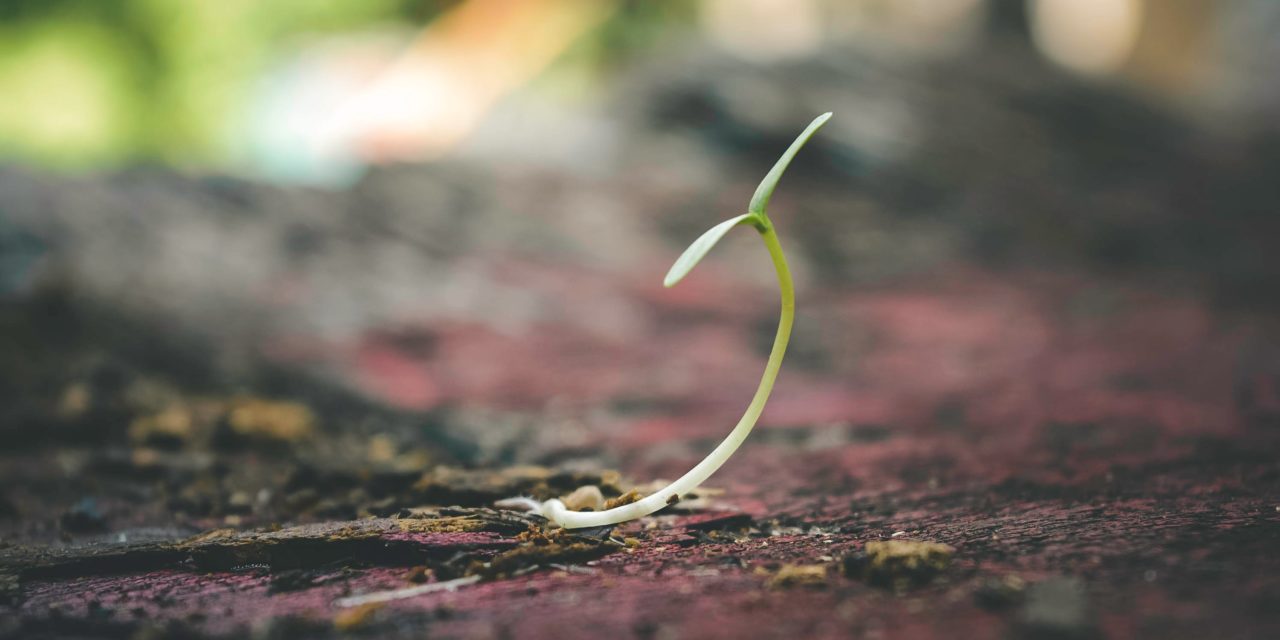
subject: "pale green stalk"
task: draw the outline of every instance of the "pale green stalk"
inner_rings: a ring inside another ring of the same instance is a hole
[[[770,255],[777,274],[781,297],[781,314],[773,346],[757,390],[745,412],[731,432],[710,454],[684,475],[666,487],[636,502],[599,512],[569,511],[562,501],[554,499],[541,503],[529,503],[545,518],[566,528],[579,528],[612,525],[649,515],[677,501],[697,488],[725,463],[746,439],[757,422],[773,389],[790,338],[795,312],[794,287],[784,254],[773,225],[765,210],[776,184],[796,153],[831,115],[827,113],[814,120],[782,156],[756,190],[747,213],[718,224],[694,242],[676,262],[664,281],[665,286],[672,286],[687,274],[730,228],[743,224],[751,224],[759,232]]]
[[[688,472],[665,488],[636,502],[600,512],[570,512],[559,499],[544,502],[539,512],[546,518],[566,528],[594,527],[615,524],[648,515],[663,508],[696,489],[724,464],[746,439],[761,415],[776,380],[788,343],[794,319],[794,291],[792,281],[781,246],[771,224],[766,224],[761,234],[773,260],[781,291],[781,315],[773,347],[757,390],[744,414],[729,435],[705,458]]]

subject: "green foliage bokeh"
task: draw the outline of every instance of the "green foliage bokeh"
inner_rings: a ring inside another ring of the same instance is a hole
[[[414,2],[403,0],[0,0],[0,96],[0,156],[17,157],[54,166],[79,166],[127,161],[201,162],[224,156],[225,128],[233,124],[246,92],[271,55],[292,38],[342,31],[365,25],[424,21],[453,2]]]
[[[247,99],[274,61],[315,39],[369,29],[417,29],[462,0],[0,0],[0,159],[64,168],[82,168],[142,163],[197,166],[223,165],[236,155],[234,132],[244,130]],[[691,13],[691,0],[600,0],[616,2],[615,16],[564,56],[569,63],[597,77],[610,66],[654,40],[668,24],[686,21]]]

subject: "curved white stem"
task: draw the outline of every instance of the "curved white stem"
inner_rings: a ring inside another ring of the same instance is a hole
[[[580,528],[612,525],[649,515],[676,501],[698,487],[723,465],[745,440],[761,415],[774,384],[788,344],[793,323],[795,306],[793,285],[783,252],[771,222],[761,214],[759,221],[759,230],[772,258],[778,277],[781,294],[781,314],[773,347],[768,359],[759,387],[744,414],[728,436],[705,458],[688,472],[663,489],[636,502],[599,512],[580,512],[568,510],[561,500],[553,499],[542,503],[538,511],[543,517],[566,528]]]

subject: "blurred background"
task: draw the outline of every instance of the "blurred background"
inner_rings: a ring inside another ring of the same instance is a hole
[[[906,485],[978,475],[978,459],[1002,454],[1029,474],[1043,471],[1046,458],[1028,454],[1042,425],[1095,425],[1063,447],[1114,447],[1160,455],[1151,433],[1220,434],[1280,415],[1276,331],[1280,180],[1280,4],[1267,0],[117,0],[1,0],[0,16],[0,435],[5,451],[42,453],[4,465],[12,485],[58,468],[61,489],[12,489],[11,514],[75,503],[91,470],[171,476],[152,510],[110,512],[139,522],[175,511],[193,519],[304,514],[317,500],[245,507],[245,491],[285,480],[241,479],[213,462],[247,442],[317,468],[535,463],[674,475],[696,460],[751,394],[777,318],[770,268],[754,237],[733,235],[685,284],[666,292],[658,284],[670,261],[708,225],[740,212],[779,152],[819,112],[836,115],[793,165],[771,206],[799,277],[801,324],[759,446],[828,447],[916,432],[918,446],[966,452],[940,476],[899,478]],[[320,514],[371,509],[369,495],[343,498]],[[857,464],[839,473],[874,474],[877,466]]]
[[[825,81],[833,109],[862,100],[863,113],[848,113],[845,128],[878,132],[881,147],[910,144],[895,133],[893,114],[866,114],[879,96],[881,112],[920,110],[924,105],[895,103],[894,84],[872,86],[870,74],[901,66],[953,61],[1002,45],[1000,58],[1025,57],[1044,63],[1043,75],[1063,74],[1219,130],[1246,131],[1274,120],[1277,9],[1260,0],[1154,2],[1143,0],[941,0],[774,1],[660,0],[654,2],[377,0],[366,2],[288,0],[274,3],[129,0],[108,5],[86,0],[10,1],[0,5],[4,34],[0,86],[7,97],[0,115],[0,148],[6,157],[40,166],[82,170],[147,165],[223,171],[266,179],[348,185],[366,165],[462,156],[503,159],[522,148],[522,159],[542,163],[615,155],[604,135],[620,128],[619,97],[646,66],[669,82],[712,56],[740,72],[751,67],[765,79],[787,65],[841,72]],[[725,102],[760,102],[764,97],[722,95]],[[911,84],[908,74],[897,74],[897,84]]]

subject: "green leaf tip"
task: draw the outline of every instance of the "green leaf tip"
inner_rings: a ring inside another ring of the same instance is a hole
[[[778,182],[794,157],[820,127],[833,115],[830,111],[815,118],[789,147],[759,185],[751,201],[748,212],[717,224],[703,234],[688,247],[675,262],[664,279],[664,287],[671,287],[678,283],[690,272],[730,229],[741,224],[752,224],[762,232],[766,231],[770,224],[764,210]]]
[[[799,151],[822,125],[826,123],[832,116],[832,112],[826,112],[813,120],[808,126],[793,142],[768,173],[758,186],[750,202],[748,211],[753,214],[765,215],[765,210],[774,191],[779,181],[793,159]]]
[[[754,221],[754,214],[746,213],[724,221],[714,226],[693,242],[678,258],[664,278],[664,287],[674,286],[688,274],[731,228],[743,223]]]

